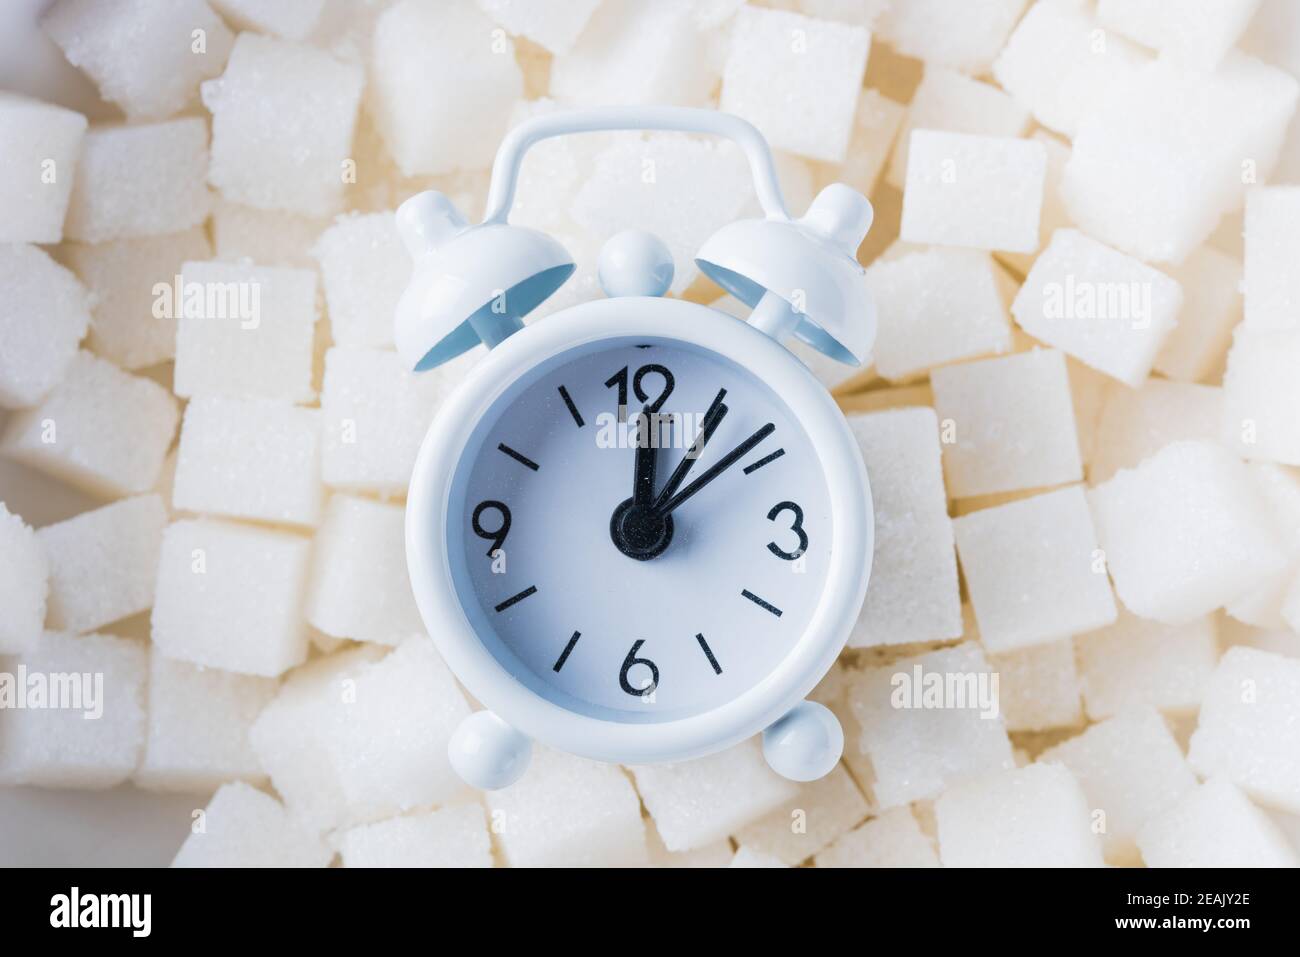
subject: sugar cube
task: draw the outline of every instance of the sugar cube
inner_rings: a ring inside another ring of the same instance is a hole
[[[1195,712],[1218,659],[1215,619],[1207,615],[1183,624],[1168,625],[1138,617],[1124,610],[1113,625],[1075,637],[1075,645],[1085,707],[1090,720],[1099,721],[1128,710],[1148,706],[1176,715]]]
[[[792,782],[780,777],[766,765],[757,737],[709,756],[673,764],[637,766],[631,769],[642,800],[669,851],[681,851],[704,846],[766,816],[797,796],[800,788]]]
[[[127,0],[106,5],[90,0],[59,0],[41,20],[42,28],[59,46],[67,60],[93,78],[103,98],[119,105],[131,121],[165,119],[181,111],[194,100],[200,82],[219,73],[234,42],[232,33],[204,0],[179,0],[161,5],[145,0]],[[122,55],[125,49],[134,49],[137,55]]]
[[[250,745],[249,730],[260,712],[273,698],[278,685],[275,679],[243,675],[170,659],[155,651],[150,658],[147,706],[148,721],[143,758],[134,778],[136,785],[152,790],[206,793],[233,779],[260,785],[266,777]]]
[[[1221,431],[1224,412],[1223,394],[1221,388],[1152,378],[1136,390],[1112,381],[1107,388],[1096,430],[1096,450],[1089,471],[1089,481],[1095,485],[1107,481],[1119,470],[1136,466],[1171,442],[1186,440],[1216,441]]]
[[[1083,115],[1102,106],[1113,89],[1120,89],[1149,58],[1141,49],[1124,38],[1101,30],[1086,4],[1050,1],[1033,3],[1016,26],[992,66],[993,75],[1001,87],[1023,104],[1041,125],[1072,138]]]
[[[1012,732],[1045,730],[1082,724],[1083,714],[1080,701],[1080,678],[1076,664],[1074,644],[1070,637],[1045,644],[1031,646],[1000,654],[989,654],[990,665],[999,675],[999,700],[1008,730]]]
[[[60,241],[87,123],[85,116],[62,107],[6,92],[0,92],[0,140],[7,144],[0,158],[0,207],[6,211],[0,226],[0,242],[56,243]]]
[[[339,494],[333,496],[326,508],[316,540],[306,607],[306,620],[323,632],[334,637],[392,645],[424,628],[410,588],[406,562],[403,508]]]
[[[1034,349],[1024,353],[935,369],[931,379],[943,442],[943,463],[948,493],[956,498],[1071,483],[1084,478],[1065,356],[1058,351]]]
[[[434,6],[411,0],[402,0],[383,13],[375,29],[372,54],[370,104],[388,150],[404,175],[441,174],[463,169],[478,169],[489,165],[504,133],[508,111],[523,92],[523,78],[515,58],[513,45],[471,0],[454,0]]]
[[[1098,0],[1097,15],[1101,24],[1139,43],[1202,69],[1212,70],[1233,46],[1244,31],[1259,5],[1259,0],[1159,0]]]
[[[984,773],[1012,766],[1011,746],[997,700],[997,677],[978,645],[970,641],[956,646],[898,660],[893,664],[863,670],[851,678],[846,698],[861,731],[858,741],[846,741],[846,749],[854,748],[869,758],[875,778],[870,787],[880,809],[935,797],[954,784]]]
[[[579,106],[662,104],[689,106],[704,106],[716,81],[715,69],[706,37],[698,29],[694,4],[680,0],[663,0],[651,7],[633,0],[603,0],[571,48],[553,58],[549,91],[558,101]]]
[[[875,518],[872,575],[865,603],[848,641],[852,647],[932,641],[961,637],[960,601],[951,522],[947,514],[935,412],[927,408],[905,408],[849,418],[849,423],[864,458],[870,480]]]
[[[291,40],[305,40],[320,21],[325,0],[278,0],[274,3],[266,3],[261,0],[210,0],[213,4],[232,24],[240,29],[272,34]]]
[[[99,496],[120,496],[150,491],[156,482],[179,417],[176,400],[154,381],[125,373],[108,362],[81,351],[71,361],[66,378],[36,407],[10,415],[0,442],[0,454]]]
[[[1122,471],[1090,492],[1089,498],[1106,561],[1122,603],[1137,615],[1173,624],[1184,623],[1220,607],[1284,566],[1284,556],[1246,467],[1216,443],[1185,441],[1172,443],[1134,469]]]
[[[278,210],[263,210],[223,200],[215,204],[212,217],[212,229],[215,258],[230,261],[248,259],[261,265],[300,268],[315,268],[318,264],[312,253],[314,245],[328,224],[327,220]],[[191,260],[213,258],[209,256],[187,256]]]
[[[1174,807],[1146,824],[1136,839],[1147,867],[1212,868],[1241,867],[1300,867],[1300,857],[1274,822],[1224,777],[1213,777],[1189,793]]]
[[[493,866],[490,837],[485,822],[483,806],[475,803],[457,805],[434,811],[426,811],[352,828],[342,833],[338,840],[343,866],[351,868],[487,868]]]
[[[144,735],[144,689],[147,667],[145,646],[137,641],[100,634],[76,635],[53,631],[44,633],[27,651],[5,660],[0,672],[0,697],[6,699],[4,721],[0,722],[0,782],[44,787],[94,789],[111,787],[126,780],[137,766]]]
[[[176,395],[190,397],[214,395],[276,399],[292,402],[308,402],[315,396],[311,385],[313,334],[316,318],[316,274],[309,270],[212,261],[184,263],[180,290],[173,296],[178,322],[174,384]]]
[[[919,129],[910,133],[900,237],[905,241],[1029,253],[1037,248],[1047,160],[1046,148],[1037,141]]]
[[[998,251],[996,258],[1018,276],[1027,275],[1040,250],[1045,246],[1054,232],[1071,224],[1060,190],[1065,168],[1070,156],[1070,148],[1053,134],[1041,129],[1035,131],[1029,138],[1043,145],[1046,152],[1046,165],[1037,244],[1033,251],[1025,253]]]
[[[737,850],[728,866],[730,868],[784,868],[789,866],[776,856],[741,845]]]
[[[169,657],[243,674],[276,676],[304,660],[308,648],[300,610],[308,569],[309,541],[296,535],[219,521],[187,519],[173,522],[164,532],[152,619],[152,639],[160,651]]]
[[[7,293],[0,302],[0,336],[6,345],[0,352],[0,407],[13,408],[34,405],[46,396],[66,375],[90,322],[90,301],[85,290],[72,273],[55,262],[39,247],[22,243],[0,244],[0,279]]]
[[[48,589],[49,561],[36,535],[20,516],[10,513],[4,502],[0,502],[0,597],[5,613],[0,620],[0,655],[19,654],[29,650],[39,638],[45,618]]]
[[[1266,331],[1300,330],[1300,277],[1296,275],[1295,264],[1300,257],[1300,186],[1255,187],[1246,191],[1244,234],[1244,310],[1246,327]]]
[[[881,37],[898,51],[910,57],[945,66],[973,75],[986,74],[1026,5],[1027,0],[908,0],[907,3],[891,3],[877,23]]]
[[[172,863],[177,868],[205,867],[212,868],[322,868],[328,865],[333,855],[319,835],[296,821],[275,798],[243,782],[224,784],[216,793],[195,823]]]
[[[958,553],[982,641],[991,652],[1001,652],[1047,642],[1114,622],[1117,611],[1104,567],[1100,563],[1096,534],[1082,487],[1069,487],[965,515],[953,521]]]
[[[1024,768],[1002,771],[958,786],[944,793],[935,803],[940,858],[944,867],[1099,867],[1103,864],[1101,844],[1091,828],[1090,809],[1082,788],[1068,770],[1060,764],[1033,764]]]
[[[906,182],[910,136],[914,130],[922,129],[1000,137],[1020,137],[1029,123],[1029,113],[1009,95],[996,87],[933,63],[928,66],[910,104],[891,159],[887,179],[892,186],[902,189]]]
[[[905,806],[888,810],[841,837],[815,857],[815,866],[822,868],[885,868],[889,867],[926,868],[939,867],[939,862],[932,840],[923,832],[910,808]]]
[[[535,0],[478,0],[479,7],[513,35],[523,36],[554,54],[565,54],[582,33],[594,11],[600,4],[600,0],[552,0],[540,3]]]
[[[775,811],[737,831],[735,837],[738,844],[755,852],[772,856],[786,866],[796,866],[824,849],[840,836],[848,832],[866,818],[869,810],[866,800],[848,772],[842,765],[837,765],[830,773],[817,781],[802,786],[797,796]]]
[[[92,321],[86,343],[90,350],[127,370],[143,369],[175,357],[176,311],[157,308],[159,284],[171,288],[185,261],[209,259],[213,253],[203,228],[197,227],[181,233],[91,244],[67,244],[61,254],[93,296]]]
[[[876,368],[883,377],[899,381],[922,374],[929,368],[962,359],[1007,352],[1011,347],[1011,329],[1007,317],[1007,308],[999,291],[994,264],[989,255],[971,250],[933,248],[874,263],[867,269],[867,282],[878,309],[879,325],[875,350]]]
[[[1196,786],[1196,779],[1162,717],[1150,708],[1122,714],[1090,727],[1081,734],[1039,754],[1038,762],[1063,764],[1077,779],[1091,807],[1095,829],[1102,833],[1105,856],[1116,863],[1131,863],[1137,854],[1136,837],[1142,826],[1173,807]]]
[[[49,561],[49,596],[48,619],[53,628],[77,633],[91,631],[151,607],[162,535],[168,515],[160,497],[153,493],[118,501],[40,529],[36,536]]]
[[[198,117],[186,117],[153,124],[92,126],[85,135],[64,228],[65,238],[91,243],[180,232],[203,223],[211,209],[211,196],[205,182],[208,166],[208,140],[206,123]]]
[[[340,218],[322,233],[313,251],[320,264],[334,342],[339,345],[392,346],[394,341],[393,324],[397,301],[406,287],[411,271],[410,258],[402,247],[391,211]]]
[[[179,510],[295,525],[314,526],[319,519],[322,498],[319,474],[321,453],[321,411],[264,399],[233,399],[207,395],[189,402],[182,424],[173,492],[173,506]]]
[[[1242,317],[1242,297],[1240,291],[1242,276],[1241,262],[1209,246],[1202,246],[1191,253],[1181,265],[1167,270],[1183,289],[1183,304],[1177,315],[1177,326],[1168,336],[1156,357],[1153,369],[1171,379],[1190,382],[1204,379],[1220,365],[1227,351],[1233,329]]]
[[[1223,389],[1226,407],[1224,435],[1240,455],[1252,459],[1300,465],[1300,421],[1294,413],[1300,405],[1300,378],[1294,374],[1300,359],[1300,329],[1281,332],[1261,331],[1243,326],[1237,329],[1229,354]]]
[[[1290,590],[1300,568],[1300,472],[1285,466],[1262,462],[1249,464],[1248,468],[1262,496],[1264,505],[1279,532],[1279,540],[1287,557],[1287,564],[1283,570],[1261,581],[1226,606],[1228,613],[1238,620],[1269,629],[1286,629],[1285,608]]]
[[[647,863],[645,829],[637,794],[624,771],[617,766],[604,764],[545,748],[535,747],[530,767],[520,780],[508,787],[485,794],[492,829],[508,863],[514,867],[577,867],[642,866]]]
[[[457,385],[476,357],[471,354],[428,372],[412,374],[394,351],[336,346],[326,353],[321,405],[324,418],[323,480],[335,489],[372,491],[385,495],[404,495],[420,444],[434,413],[445,396]]]
[[[649,866],[659,868],[717,868],[729,866],[734,854],[731,841],[725,837],[696,849],[679,852],[668,851],[652,822],[648,822],[646,830]]]
[[[1227,650],[1211,678],[1200,711],[1198,726],[1191,740],[1188,759],[1201,776],[1223,775],[1264,805],[1300,814],[1300,661],[1251,648],[1237,647]]]
[[[1018,325],[1034,337],[1073,356],[1088,365],[1135,388],[1143,383],[1162,345],[1174,327],[1183,298],[1181,287],[1174,279],[1073,229],[1058,229],[1035,262],[1010,308]]]

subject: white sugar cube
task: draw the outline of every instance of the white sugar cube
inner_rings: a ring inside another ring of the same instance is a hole
[[[1134,467],[1172,442],[1186,440],[1217,441],[1222,427],[1224,404],[1222,390],[1217,387],[1169,381],[1152,378],[1136,390],[1118,383],[1109,383],[1095,432],[1096,449],[1089,471],[1089,482],[1097,484],[1107,481],[1120,469]]]
[[[1030,110],[1039,124],[1067,136],[1073,136],[1083,115],[1105,103],[1110,91],[1122,86],[1149,57],[1138,47],[1120,36],[1105,34],[1084,4],[1050,1],[1033,3],[1010,36],[992,67],[993,77],[1009,93]]]
[[[837,765],[828,775],[816,781],[802,786],[797,796],[777,810],[735,832],[735,840],[743,848],[773,857],[786,866],[796,866],[821,851],[839,837],[852,829],[866,818],[869,810],[866,800],[848,772],[842,765]]]
[[[275,676],[304,660],[308,642],[303,626],[301,605],[308,569],[309,541],[296,535],[211,520],[183,520],[172,523],[164,533],[152,619],[152,639],[162,654],[192,663],[252,675]]]
[[[1122,610],[1115,624],[1074,638],[1085,708],[1090,719],[1098,721],[1132,709],[1149,706],[1171,714],[1187,714],[1196,710],[1219,657],[1214,617],[1205,616],[1181,625],[1168,625],[1138,617]]]
[[[15,704],[7,705],[0,726],[0,782],[44,787],[94,789],[111,787],[128,779],[138,763],[145,729],[144,692],[147,671],[146,646],[139,642],[107,635],[46,632],[25,652],[4,660],[1,670]]]
[[[739,10],[731,27],[730,48],[723,75],[719,109],[741,116],[757,126],[773,147],[815,160],[843,162],[853,129],[858,98],[868,58],[870,35],[865,28],[806,17],[784,11],[760,9],[746,5]]]
[[[1162,717],[1149,708],[1115,716],[1040,754],[1038,760],[1043,763],[1060,762],[1076,777],[1091,807],[1094,824],[1101,834],[1107,859],[1130,864],[1137,855],[1136,838],[1141,827],[1174,806],[1196,786],[1196,779]]]
[[[176,311],[156,309],[159,283],[171,288],[185,261],[210,259],[213,252],[203,229],[198,227],[182,233],[113,241],[96,244],[69,244],[61,251],[64,259],[94,296],[93,316],[86,347],[128,371],[146,368],[175,357]]]
[[[397,303],[410,278],[411,262],[397,235],[395,219],[390,211],[340,218],[321,235],[313,251],[320,264],[333,339],[337,345],[392,346],[394,339],[393,326]]]
[[[223,75],[202,85],[203,102],[213,116],[212,157],[208,178],[226,199],[262,209],[277,209],[318,216],[333,212],[342,202],[349,167],[356,117],[365,80],[361,67],[342,62],[321,51],[288,41],[246,33],[239,35]]]
[[[1282,139],[1300,93],[1300,82],[1282,71],[1234,51],[1211,73],[1186,68],[1165,57],[1139,68],[1108,92],[1104,102],[1081,118],[1061,189],[1072,219],[1085,232],[1106,244],[1148,262],[1178,263],[1210,236],[1222,214],[1239,207],[1247,179],[1264,181],[1272,171]]]
[[[1242,317],[1242,297],[1240,291],[1242,263],[1210,246],[1202,246],[1191,253],[1181,265],[1170,269],[1169,274],[1183,287],[1183,304],[1177,315],[1177,325],[1167,338],[1156,357],[1153,369],[1171,379],[1190,382],[1204,379],[1220,365],[1228,348],[1233,329]]]
[[[351,868],[487,868],[493,866],[491,843],[482,806],[476,803],[453,806],[430,812],[423,812],[356,827],[343,832],[338,840],[343,866]]]
[[[1254,587],[1226,605],[1229,614],[1238,620],[1269,629],[1286,630],[1285,610],[1289,592],[1300,571],[1300,471],[1271,463],[1251,463],[1248,468],[1263,499],[1263,504],[1279,532],[1279,540],[1288,559],[1285,569],[1263,580]]]
[[[877,23],[881,37],[899,52],[927,63],[937,63],[975,76],[986,73],[1026,5],[1027,0],[909,0],[905,3],[891,3]]]
[[[88,632],[145,610],[152,605],[161,541],[168,514],[160,497],[153,493],[115,502],[40,529],[36,535],[49,561],[49,595],[48,620],[53,628],[75,632]]]
[[[266,777],[251,747],[248,733],[255,719],[276,693],[277,683],[274,679],[242,675],[170,659],[157,652],[151,655],[148,688],[148,724],[143,758],[134,778],[137,785],[151,790],[205,793],[236,779],[259,785]]]
[[[312,361],[314,328],[317,318],[315,273],[309,270],[212,261],[184,263],[180,293],[172,295],[178,319],[174,387],[177,395],[188,397],[215,395],[264,398],[300,402],[312,400]]]
[[[1184,296],[1176,280],[1073,229],[1057,229],[1028,274],[1010,309],[1017,323],[1030,335],[1071,355],[1095,369],[1134,387],[1142,385],[1165,339],[1173,329]]]
[[[935,248],[875,262],[867,270],[867,283],[878,309],[879,325],[875,350],[876,369],[887,379],[902,380],[924,373],[927,369],[961,359],[1006,352],[1011,349],[1011,329],[992,259],[986,254],[968,250]]]
[[[60,241],[87,122],[85,116],[62,107],[0,91],[0,140],[6,144],[0,159],[0,208],[6,211],[0,224],[0,242],[56,243]]]
[[[1099,0],[1097,12],[1101,24],[1137,42],[1199,68],[1212,70],[1234,45],[1252,19],[1260,0],[1131,0]]]
[[[1226,779],[1215,776],[1192,791],[1177,805],[1142,828],[1137,841],[1147,867],[1210,868],[1243,867],[1300,867],[1300,857],[1274,822]]]
[[[677,852],[668,851],[653,825],[653,822],[648,822],[646,830],[649,866],[659,868],[717,868],[729,866],[734,854],[731,841],[725,838],[692,850]]]
[[[865,88],[860,92],[846,156],[841,165],[819,164],[817,169],[822,186],[836,181],[845,183],[867,196],[871,195],[890,155],[907,113],[907,107],[885,96],[877,89]]]
[[[837,839],[834,843],[816,856],[814,865],[820,868],[932,868],[940,866],[932,840],[922,830],[910,808],[898,807],[887,811]]]
[[[36,407],[9,415],[0,445],[0,454],[97,495],[120,496],[150,491],[156,483],[179,418],[176,400],[154,381],[124,373],[110,363],[83,351],[74,356],[65,379]]]
[[[320,20],[325,0],[277,0],[273,3],[267,3],[262,0],[211,0],[214,6],[234,25],[240,29],[272,34],[291,40],[305,40]]]
[[[1238,327],[1229,353],[1223,388],[1226,407],[1224,435],[1238,453],[1247,458],[1300,466],[1300,420],[1294,412],[1300,405],[1300,377],[1294,373],[1300,360],[1300,330],[1270,332]]]
[[[849,418],[870,478],[875,518],[872,576],[865,603],[848,641],[854,647],[944,640],[961,637],[961,614],[952,526],[947,513],[935,413],[927,408],[905,408]]]
[[[1250,648],[1238,647],[1226,651],[1209,683],[1189,749],[1189,761],[1201,776],[1223,775],[1264,805],[1300,814],[1300,661]]]
[[[576,867],[643,866],[647,861],[645,828],[637,795],[625,772],[617,766],[599,763],[545,748],[535,747],[529,769],[514,785],[485,794],[494,833],[508,863],[514,867]]]
[[[394,351],[335,346],[326,353],[321,403],[324,420],[323,481],[334,489],[374,491],[384,495],[400,495],[405,493],[418,449],[435,411],[475,360],[472,354],[433,370],[417,374],[409,371]]]
[[[890,665],[867,669],[851,677],[846,698],[861,730],[858,741],[846,740],[846,749],[855,749],[869,758],[875,778],[870,787],[879,807],[888,808],[934,797],[961,781],[992,771],[1012,767],[1011,747],[997,701],[997,686],[991,666],[977,645],[968,641],[957,646],[899,660]]]
[[[1070,156],[1070,148],[1053,134],[1041,129],[1035,131],[1029,138],[1043,145],[1046,152],[1046,167],[1037,245],[1033,251],[1025,253],[1016,253],[1001,251],[996,254],[998,261],[1005,264],[1018,276],[1027,275],[1040,250],[1046,245],[1055,231],[1070,226],[1071,222],[1060,191],[1065,168]]]
[[[549,91],[558,101],[579,106],[660,104],[690,106],[704,106],[716,81],[716,66],[706,37],[698,30],[694,5],[682,0],[664,0],[651,6],[632,0],[603,0],[572,47],[552,60]]]
[[[248,259],[260,265],[300,268],[316,268],[317,262],[312,254],[313,246],[328,224],[327,220],[278,210],[262,210],[223,200],[214,205],[212,219],[212,229],[215,258],[230,261]],[[192,261],[213,257],[209,256],[188,256]]]
[[[1101,867],[1103,862],[1100,842],[1091,829],[1090,809],[1082,788],[1068,770],[1059,764],[1037,764],[989,775],[947,791],[935,803],[940,858],[944,867]]]
[[[1080,703],[1080,678],[1076,664],[1074,642],[1069,638],[1032,646],[989,656],[990,665],[1000,675],[999,688],[1000,705],[1009,731],[1039,731],[1082,724],[1083,713]]]
[[[1227,603],[1284,566],[1284,556],[1247,467],[1217,444],[1189,441],[1172,443],[1134,469],[1122,471],[1089,493],[1098,534],[1117,593],[1126,607],[1140,616],[1175,624],[1192,620]]]
[[[1115,620],[1117,609],[1098,551],[1097,537],[1082,487],[1072,486],[962,516],[953,522],[958,554],[983,644],[996,653],[1039,644],[1106,625]]]
[[[918,129],[910,133],[900,237],[905,241],[1029,253],[1037,248],[1047,161],[1046,148],[1037,141]]]
[[[935,369],[931,376],[936,412],[944,438],[943,461],[948,494],[955,498],[1058,485],[1082,480],[1083,473],[1065,356],[1054,350],[1035,349],[1014,355]]]
[[[517,0],[478,0],[479,7],[512,34],[524,36],[554,54],[563,54],[571,48],[589,21],[600,0]]]
[[[59,0],[40,22],[43,29],[59,46],[67,60],[93,78],[103,98],[119,105],[132,121],[164,119],[178,113],[194,100],[201,81],[219,73],[234,42],[232,33],[204,0],[176,0],[162,5],[145,0],[130,0],[105,5],[94,0]],[[134,50],[137,55],[123,55],[126,50]]]
[[[177,233],[203,223],[211,208],[212,198],[205,181],[208,169],[208,139],[206,123],[201,118],[187,117],[154,124],[93,126],[86,132],[76,170],[76,177],[64,228],[65,238],[94,243],[117,239]]]
[[[523,95],[523,78],[514,56],[514,46],[471,0],[454,0],[436,6],[405,0],[389,8],[379,19],[374,34],[370,83],[370,105],[389,152],[404,175],[446,173],[489,166],[504,132],[510,106]]]
[[[406,562],[403,508],[339,494],[329,500],[315,542],[312,571],[306,606],[306,620],[323,632],[334,637],[392,645],[424,628],[410,588]]]
[[[1250,188],[1246,193],[1244,233],[1244,302],[1245,324],[1252,329],[1279,331],[1300,329],[1300,279],[1294,265],[1300,257],[1300,186]]]
[[[800,791],[797,785],[779,776],[767,766],[757,738],[753,738],[707,757],[673,764],[632,767],[637,789],[667,848],[671,851],[681,851],[704,846],[765,816],[795,798]]]
[[[49,561],[33,530],[25,524],[21,517],[10,512],[0,500],[0,603],[6,612],[0,619],[0,655],[22,653],[31,648],[40,637],[45,619],[48,589]]]
[[[332,852],[318,835],[293,819],[275,798],[245,783],[237,782],[221,786],[195,823],[172,863],[176,868],[323,868],[329,864]]]
[[[789,867],[780,858],[774,855],[753,849],[742,845],[737,850],[729,864],[728,868],[767,868],[776,869]]]
[[[312,527],[319,520],[322,498],[320,479],[321,437],[321,412],[276,401],[208,396],[194,399],[186,409],[181,430],[172,501],[178,510]]]
[[[901,190],[905,185],[908,166],[909,139],[912,131],[919,129],[1002,137],[1020,137],[1029,123],[1029,113],[1009,95],[993,85],[979,81],[939,65],[930,65],[926,69],[907,111],[906,119],[893,152],[887,179],[890,184]]]
[[[90,324],[90,301],[86,291],[73,274],[55,262],[39,247],[22,243],[0,244],[0,280],[6,292],[0,303],[0,337],[4,342],[4,349],[0,351],[0,407],[12,408],[34,405],[46,396],[64,377]]]

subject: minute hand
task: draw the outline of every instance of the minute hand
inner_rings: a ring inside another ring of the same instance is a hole
[[[716,478],[774,431],[775,425],[769,422],[733,449],[714,465],[692,482],[678,492],[656,510],[659,515],[667,515]]]

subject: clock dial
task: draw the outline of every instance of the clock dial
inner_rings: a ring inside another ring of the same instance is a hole
[[[627,721],[665,721],[707,711],[739,696],[769,675],[801,639],[821,598],[830,559],[830,506],[818,454],[778,394],[731,359],[674,340],[610,340],[575,349],[516,382],[495,401],[467,445],[449,497],[448,546],[458,595],[476,631],[506,668],[531,687],[581,713]]]

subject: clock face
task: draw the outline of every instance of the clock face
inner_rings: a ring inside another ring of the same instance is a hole
[[[818,452],[778,394],[731,359],[677,340],[622,338],[580,346],[540,366],[503,391],[467,443],[452,485],[447,523],[448,549],[456,592],[475,632],[501,664],[523,684],[574,712],[626,722],[667,721],[705,712],[732,700],[770,675],[799,642],[821,600],[831,556],[831,510]]]

